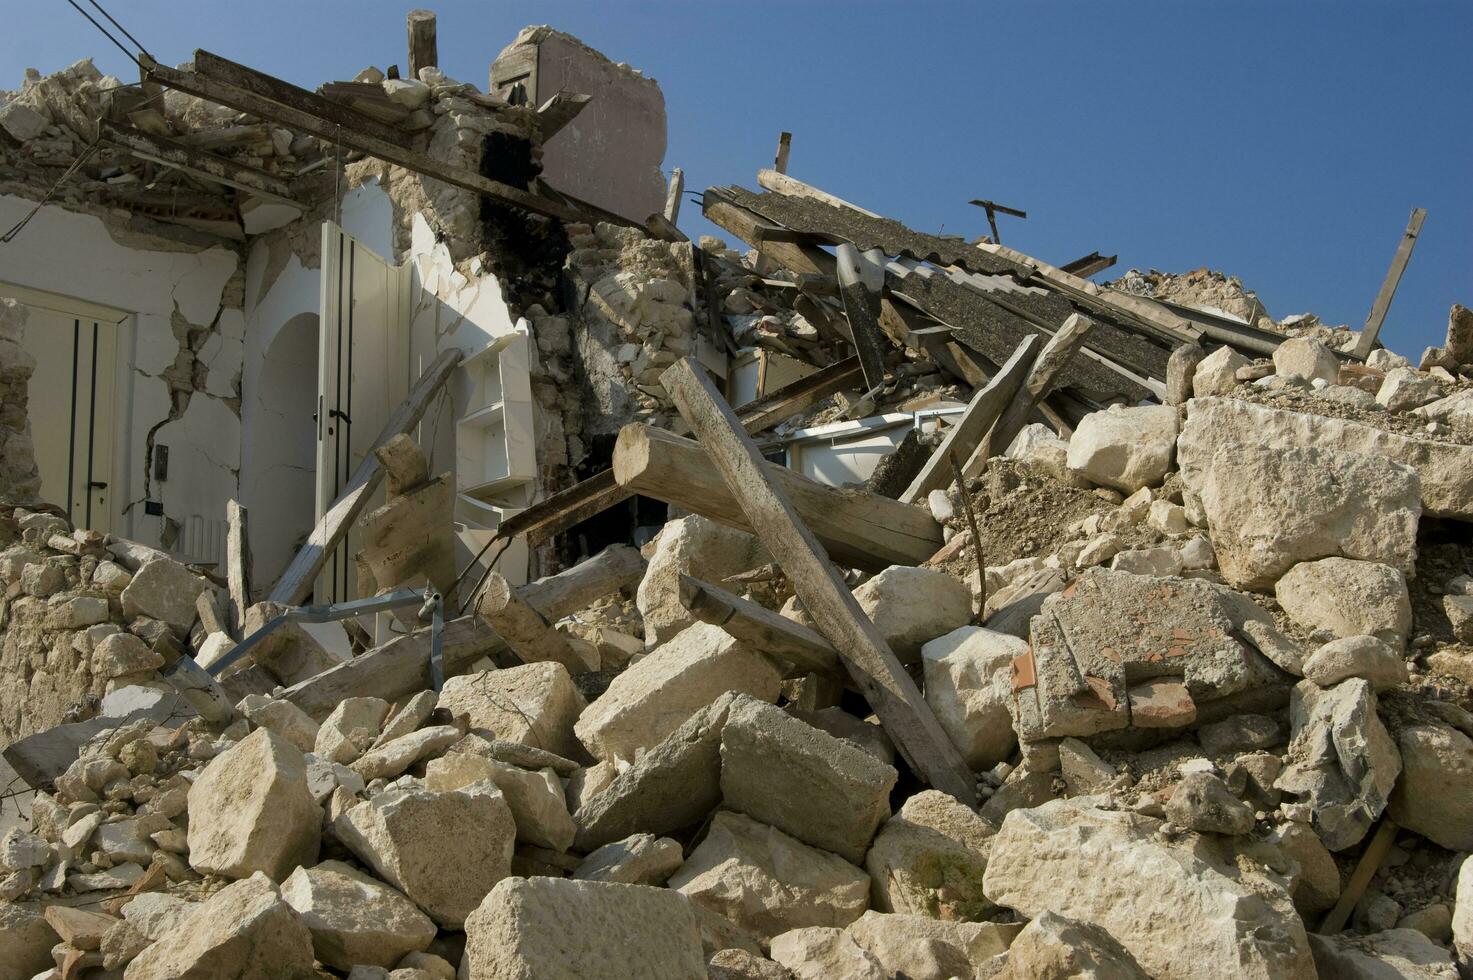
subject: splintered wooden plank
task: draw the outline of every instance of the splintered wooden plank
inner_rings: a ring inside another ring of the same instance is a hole
[[[368,502],[383,479],[384,471],[376,455],[370,451],[354,472],[343,492],[318,522],[308,539],[276,584],[268,598],[272,601],[292,605],[299,605],[311,591],[316,578],[326,561]],[[442,352],[426,369],[403,402],[386,423],[373,444],[373,448],[383,445],[396,435],[407,432],[419,423],[430,403],[462,359],[462,351],[453,348]]]
[[[919,565],[943,545],[941,528],[927,512],[861,489],[828,487],[782,466],[765,463],[766,473],[779,485],[832,558],[847,566],[879,570],[894,564]],[[753,531],[742,504],[724,482],[721,474],[698,442],[635,422],[621,429],[614,449],[613,466],[617,482],[639,493],[672,504],[740,530]]]
[[[248,192],[263,199],[305,210],[306,206],[293,197],[291,188],[287,183],[264,171],[241,164],[165,137],[117,125],[103,118],[99,123],[99,133],[103,141],[126,151],[132,156],[185,172],[202,180]]]
[[[902,502],[913,503],[920,500],[932,491],[946,487],[952,480],[952,453],[964,459],[969,457],[1013,400],[1032,365],[1038,346],[1038,335],[1029,335],[1015,350],[1012,356],[985,386],[976,392],[961,417],[947,432],[940,446],[933,452],[912,482],[899,498]]]
[[[679,595],[683,606],[703,622],[718,626],[753,649],[793,664],[803,670],[841,678],[847,676],[837,651],[821,634],[760,605],[714,585],[683,575],[680,579]]]
[[[889,736],[919,775],[971,807],[977,804],[974,778],[916,687],[823,552],[821,547],[732,411],[694,360],[689,357],[673,365],[662,377],[662,385],[694,431],[757,535],[787,576],[808,615],[841,656],[851,676],[876,713]]]
[[[410,78],[418,79],[421,67],[438,67],[437,34],[437,25],[436,16],[432,11],[424,9],[414,9],[407,16],[408,62]]]
[[[246,611],[251,604],[251,570],[252,563],[248,532],[248,510],[232,498],[227,503],[226,571],[229,596],[228,619],[232,637],[238,640],[243,638]]]
[[[1053,386],[1062,369],[1080,348],[1094,324],[1091,319],[1074,313],[1048,342],[1033,363],[1024,382],[981,444],[976,447],[964,470],[967,479],[974,478],[981,473],[992,456],[1005,452],[1033,412]]]
[[[866,389],[871,390],[884,383],[884,365],[885,341],[879,322],[881,293],[885,281],[884,255],[875,250],[861,254],[852,244],[843,243],[836,248],[837,272],[839,291],[851,329],[855,348],[862,367]]]
[[[1374,346],[1404,272],[1408,264],[1427,213],[1426,209],[1415,207],[1396,250],[1386,276],[1378,293],[1352,355],[1361,361],[1366,359]]]
[[[777,231],[776,227],[749,211],[720,199],[708,192],[703,199],[703,213],[706,218],[748,244],[761,250],[763,256],[796,273],[807,273],[828,276],[834,276],[834,257],[817,246],[771,240],[767,237]]]

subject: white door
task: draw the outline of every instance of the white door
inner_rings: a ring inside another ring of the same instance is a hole
[[[323,223],[320,333],[318,366],[316,515],[319,520],[342,492],[366,457],[389,417],[407,395],[410,383],[409,328],[409,276],[407,267],[393,265],[330,222]],[[356,598],[356,572],[351,557],[357,550],[356,532],[350,531],[318,576],[314,602],[336,602]]]
[[[119,326],[129,314],[92,304],[19,287],[0,285],[0,294],[20,300],[28,309],[22,345],[37,361],[28,386],[28,414],[41,484],[41,499],[65,509],[75,526],[106,532],[112,529],[116,373]]]

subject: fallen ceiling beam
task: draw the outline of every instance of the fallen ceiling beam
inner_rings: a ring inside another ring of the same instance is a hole
[[[840,295],[851,330],[853,341],[862,369],[866,390],[872,390],[883,384],[885,379],[885,339],[879,323],[881,294],[885,278],[884,265],[885,257],[876,251],[861,253],[850,243],[842,243],[836,250],[837,270]]]
[[[384,470],[375,453],[370,451],[355,470],[343,492],[322,517],[268,596],[270,601],[293,605],[301,604],[314,587],[315,580],[328,558],[367,504],[383,478]],[[371,448],[382,446],[397,434],[408,432],[419,422],[430,403],[462,359],[462,351],[453,348],[442,352],[426,369],[403,402],[390,417]]]
[[[1427,213],[1426,209],[1414,208],[1406,228],[1395,252],[1390,266],[1353,351],[1353,356],[1363,362],[1372,351],[1404,272],[1409,262]]]
[[[146,133],[141,130],[119,126],[105,119],[99,122],[99,134],[103,142],[110,144],[139,159],[150,161],[188,174],[199,179],[250,193],[264,199],[305,211],[307,207],[293,197],[291,186],[273,175],[167,138]]]
[[[768,463],[769,476],[795,504],[802,517],[835,561],[851,567],[879,570],[895,564],[920,565],[944,544],[941,528],[927,512],[866,491],[829,487],[779,465]],[[735,500],[700,443],[635,422],[621,430],[614,449],[613,466],[617,482],[639,493],[677,506],[740,530],[752,531],[739,500]]]
[[[485,196],[499,203],[572,223],[584,220],[582,212],[531,193],[440,162],[420,152],[371,134],[361,123],[373,121],[355,112],[345,126],[341,114],[352,112],[330,101],[246,69],[226,73],[228,77],[256,78],[256,86],[286,98],[279,90],[293,90],[300,95],[292,97],[292,105],[254,90],[204,74],[167,68],[144,58],[144,76],[165,86],[263,118],[435,179]],[[301,95],[319,101],[327,109],[303,109]],[[197,61],[208,53],[196,52]]]
[[[837,651],[821,634],[797,622],[726,590],[683,574],[680,578],[679,594],[682,605],[702,622],[718,626],[734,638],[763,653],[791,663],[804,671],[842,679],[847,677]]]
[[[784,572],[817,629],[840,654],[849,673],[878,716],[883,728],[915,771],[931,785],[970,806],[976,806],[976,781],[912,680],[820,548],[819,542],[800,513],[801,506],[786,493],[781,474],[768,464],[697,363],[689,357],[668,368],[660,381],[679,411],[701,440],[698,448],[742,510],[745,519]]]
[[[1082,278],[1086,278],[1112,267],[1117,263],[1118,255],[1103,256],[1096,250],[1087,255],[1058,267],[1063,271]]]

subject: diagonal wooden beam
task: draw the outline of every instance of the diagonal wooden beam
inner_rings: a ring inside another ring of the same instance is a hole
[[[840,294],[851,330],[856,351],[862,367],[866,390],[872,390],[884,382],[885,339],[879,323],[881,294],[885,281],[884,256],[875,249],[861,254],[852,244],[842,243],[836,249],[837,273]]]
[[[766,654],[791,663],[804,670],[842,679],[847,676],[837,652],[821,634],[762,606],[719,587],[683,574],[680,578],[679,595],[682,605],[702,622],[718,626],[733,637]]]
[[[1408,264],[1427,213],[1426,209],[1416,207],[1412,212],[1407,226],[1395,252],[1390,266],[1353,351],[1353,357],[1363,361],[1369,355],[1377,339],[1403,274]]]
[[[386,127],[318,96],[238,66],[224,76],[252,82],[255,88],[199,73],[167,68],[143,57],[144,73],[149,80],[259,117],[366,154],[404,168],[483,195],[497,202],[568,222],[583,221],[584,215],[575,209],[463,169],[444,164],[404,145],[373,134]],[[196,52],[197,61],[209,57],[206,52]],[[302,99],[306,95],[322,104]]]
[[[674,364],[662,377],[662,385],[693,430],[763,544],[784,571],[818,631],[836,648],[856,684],[874,709],[886,731],[916,772],[937,788],[974,807],[976,803],[975,780],[920,693],[880,633],[864,613],[783,490],[779,488],[754,442],[694,359],[687,358]]]

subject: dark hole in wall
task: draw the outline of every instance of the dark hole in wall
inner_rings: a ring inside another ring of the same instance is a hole
[[[495,272],[503,285],[509,305],[518,313],[534,304],[540,304],[549,312],[560,312],[558,285],[565,259],[571,247],[565,230],[558,220],[493,202],[488,197],[481,197],[481,215],[484,246]],[[540,173],[541,167],[528,140],[505,133],[492,133],[485,136],[480,169],[483,176],[522,190],[529,189],[531,180]]]
[[[669,507],[664,502],[641,496],[636,496],[567,529],[558,539],[559,560],[567,567],[614,544],[642,545],[653,530],[657,530],[667,520]],[[611,466],[616,435],[597,435],[590,438],[588,455],[576,474],[578,481],[593,476]],[[644,534],[639,533],[641,528],[646,529]]]

